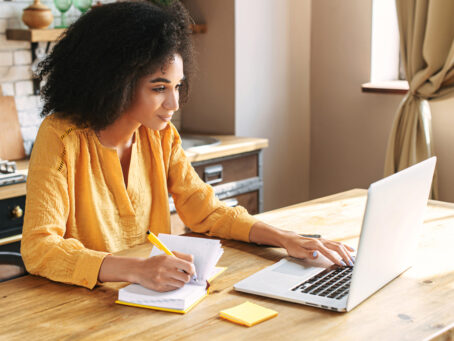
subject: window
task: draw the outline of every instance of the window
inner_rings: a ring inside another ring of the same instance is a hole
[[[400,60],[399,46],[400,42],[395,0],[373,0],[372,11],[372,26],[371,49],[371,66],[370,83],[363,84],[361,89],[365,92],[407,93],[408,87]]]

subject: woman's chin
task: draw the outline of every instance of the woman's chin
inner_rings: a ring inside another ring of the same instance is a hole
[[[148,128],[152,130],[159,131],[164,129],[169,125],[170,121],[168,122],[161,122],[157,124],[156,123],[148,125],[146,124],[142,124],[147,128]]]

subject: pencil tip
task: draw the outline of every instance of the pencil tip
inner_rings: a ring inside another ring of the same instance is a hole
[[[146,234],[150,234],[150,232],[151,231],[147,230]]]

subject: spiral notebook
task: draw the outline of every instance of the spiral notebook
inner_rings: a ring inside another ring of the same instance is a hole
[[[193,279],[181,288],[167,292],[159,292],[149,289],[143,287],[138,284],[131,284],[119,290],[117,303],[125,305],[173,312],[178,313],[185,313],[190,310],[205,297],[208,295],[209,291],[207,284],[224,271],[227,268],[221,267],[215,267],[223,252],[220,241],[211,239],[163,234],[159,234],[158,238],[171,250],[193,255],[197,278]],[[153,247],[150,257],[164,253],[157,248]]]

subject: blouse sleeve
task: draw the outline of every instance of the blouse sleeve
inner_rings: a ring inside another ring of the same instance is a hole
[[[70,207],[67,176],[66,153],[65,147],[61,138],[57,131],[44,120],[40,129],[33,150],[29,166],[26,201],[21,252],[27,271],[32,274],[43,276],[55,281],[83,286],[91,289],[96,285],[99,271],[102,262],[107,253],[87,249],[79,240],[72,238],[64,238]]]
[[[188,160],[181,145],[181,140],[175,129],[169,168],[168,179],[169,191],[173,198],[177,212],[185,225],[195,232],[202,233],[223,238],[232,239],[249,242],[249,233],[252,225],[258,221],[248,213],[246,209],[240,206],[232,208],[217,199],[211,186],[203,182],[193,168],[191,164]]]

